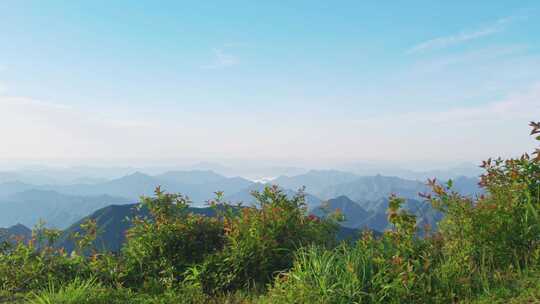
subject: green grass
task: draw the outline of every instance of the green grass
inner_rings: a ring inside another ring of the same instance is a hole
[[[94,279],[82,280],[77,278],[72,282],[59,288],[52,284],[47,288],[36,293],[32,292],[24,296],[12,297],[9,303],[40,304],[148,304],[165,304],[178,303],[176,304],[222,303],[235,304],[252,302],[254,296],[240,293],[211,297],[206,296],[199,290],[192,288],[184,288],[165,290],[167,291],[154,294],[143,292],[138,292],[125,288],[116,288],[104,287]]]
[[[52,283],[45,289],[37,293],[31,293],[27,298],[27,304],[70,304],[74,303],[89,304],[97,304],[110,302],[111,296],[107,289],[103,288],[101,284],[94,279],[84,280],[77,278],[72,282],[63,286],[56,286],[56,284]]]
[[[251,304],[290,303],[387,303],[383,300],[377,301],[369,298],[359,301],[358,297],[364,292],[354,287],[359,285],[353,281],[360,279],[341,273],[346,269],[342,267],[351,261],[342,260],[329,253],[322,253],[312,249],[305,253],[310,254],[321,254],[316,262],[311,260],[311,265],[304,264],[304,273],[295,273],[296,278],[289,278],[305,283],[309,282],[310,286],[294,286],[298,288],[306,288],[302,291],[289,294],[272,294],[260,295],[238,292],[220,296],[208,297],[196,290],[182,289],[170,290],[160,294],[150,294],[142,292],[136,292],[123,288],[115,289],[103,287],[94,280],[81,280],[77,279],[71,283],[59,288],[51,286],[39,292],[23,295],[4,297],[0,293],[0,303],[51,304],[122,304],[126,303],[141,304],[198,303]],[[520,275],[514,274],[508,274],[506,280],[498,287],[493,286],[488,292],[474,299],[457,301],[464,304],[504,304],[540,303],[540,271],[531,271]],[[438,303],[434,301],[425,303]]]
[[[499,304],[507,303],[511,304],[534,303],[540,303],[540,271],[532,271],[516,277],[507,281],[501,286],[493,289],[486,294],[481,296],[476,299],[470,301],[466,301],[463,303],[476,304]]]

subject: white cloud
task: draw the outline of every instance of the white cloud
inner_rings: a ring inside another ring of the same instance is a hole
[[[239,63],[239,59],[235,56],[227,53],[222,49],[215,49],[213,50],[214,56],[214,61],[213,63],[208,65],[202,66],[203,69],[216,69],[230,67],[238,64]]]
[[[418,53],[436,49],[440,49],[452,46],[458,44],[478,39],[498,33],[504,30],[505,26],[517,18],[518,17],[507,17],[499,19],[494,23],[484,27],[471,31],[463,31],[457,34],[446,36],[439,37],[425,41],[414,46],[407,51],[407,53]]]

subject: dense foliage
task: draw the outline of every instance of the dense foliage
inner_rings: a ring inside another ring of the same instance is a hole
[[[97,252],[92,245],[100,229],[91,221],[84,223],[82,233],[73,236],[77,249],[71,253],[53,246],[59,235],[58,231],[37,227],[28,242],[4,242],[0,250],[0,301],[39,303],[322,303],[423,303],[488,302],[499,299],[526,301],[538,301],[540,296],[534,289],[540,285],[540,149],[531,156],[525,154],[518,159],[484,161],[481,182],[487,193],[479,197],[464,197],[453,190],[452,181],[442,184],[435,180],[428,181],[431,191],[422,195],[426,202],[445,216],[436,227],[418,227],[418,218],[403,208],[404,200],[392,195],[386,216],[393,227],[377,238],[367,230],[355,243],[335,243],[335,236],[341,214],[319,217],[308,215],[302,192],[291,198],[274,186],[253,194],[258,204],[252,207],[232,206],[223,202],[221,192],[213,203],[217,216],[196,215],[188,211],[189,200],[182,195],[165,193],[158,188],[154,196],[141,198],[141,207],[148,208],[150,216],[135,218],[127,236],[127,242],[119,253]],[[533,135],[540,141],[540,123],[531,123]]]
[[[258,206],[242,208],[238,214],[231,209],[226,207],[221,214],[223,226],[226,237],[226,245],[223,250],[215,253],[201,264],[191,269],[190,280],[200,285],[206,293],[212,294],[237,290],[243,288],[256,288],[264,287],[276,273],[287,270],[291,267],[295,251],[300,247],[312,244],[330,245],[335,236],[337,225],[331,218],[321,219],[314,216],[308,216],[303,194],[300,192],[291,199],[276,187],[266,187],[263,192],[255,192],[254,195],[258,203]],[[218,197],[217,206],[221,206]]]
[[[148,207],[151,216],[147,218],[134,218],[134,225],[127,233],[127,242],[122,251],[123,265],[126,269],[125,282],[130,286],[139,286],[141,282],[155,284],[169,288],[181,281],[187,268],[203,261],[207,254],[223,249],[224,235],[223,223],[214,217],[208,217],[187,212],[189,202],[186,198],[180,195],[164,193],[158,187],[154,197],[142,197],[141,207]]]

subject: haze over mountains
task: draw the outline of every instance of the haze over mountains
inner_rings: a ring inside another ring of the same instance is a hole
[[[326,201],[324,205],[313,210],[312,213],[318,216],[325,216],[326,213],[338,210],[344,215],[345,219],[341,224],[342,226],[353,229],[369,229],[381,232],[390,227],[386,212],[389,202],[389,198],[382,198],[372,201],[356,202],[344,195]],[[404,208],[416,215],[418,228],[428,225],[435,228],[435,224],[443,217],[440,213],[431,208],[430,204],[413,199],[406,199]],[[422,233],[422,229],[418,232]]]
[[[132,200],[125,198],[111,196],[106,194],[89,196],[79,195],[68,195],[49,190],[37,190],[33,189],[15,193],[0,199],[0,227],[5,227],[17,224],[22,224],[28,227],[34,226],[42,219],[48,226],[58,228],[64,228],[83,217],[96,210],[112,204],[123,204],[132,203]]]
[[[52,164],[47,166],[28,163],[6,162],[0,159],[0,183],[14,181],[36,185],[58,185],[81,184],[93,184],[115,179],[138,172],[143,172],[149,175],[159,175],[171,171],[211,171],[223,176],[230,177],[239,176],[250,180],[273,179],[283,176],[291,177],[304,174],[310,171],[332,171],[347,172],[361,176],[372,176],[379,175],[400,177],[400,178],[423,181],[427,178],[437,177],[441,179],[455,178],[461,176],[473,177],[481,174],[480,168],[474,163],[440,164],[434,164],[427,166],[423,162],[418,164],[412,163],[355,162],[330,165],[319,164],[303,166],[293,165],[279,165],[274,162],[248,161],[228,161],[224,163],[204,161],[186,164],[176,163],[172,165],[168,164],[158,164],[141,166],[125,165],[81,165],[65,166],[53,161],[45,162]],[[40,160],[39,164],[45,163]]]
[[[254,181],[241,177],[225,176],[209,170],[194,170],[184,171],[176,170],[150,175],[139,171],[116,178],[107,178],[106,175],[92,174],[86,178],[82,174],[68,173],[59,174],[57,179],[53,172],[4,172],[0,174],[0,227],[9,227],[20,223],[30,228],[43,219],[48,226],[64,229],[97,210],[112,205],[123,205],[136,203],[141,195],[151,196],[158,185],[165,191],[180,193],[188,196],[192,201],[194,207],[204,207],[206,201],[215,198],[215,191],[224,191],[226,201],[250,205],[255,202],[251,191],[260,191],[268,184],[277,184],[289,195],[294,195],[298,189],[305,187],[306,200],[309,210],[318,215],[323,202],[328,201],[330,209],[342,208],[347,219],[343,226],[355,229],[365,227],[382,231],[386,226],[385,212],[387,205],[387,198],[392,194],[396,194],[407,199],[407,206],[425,222],[433,222],[437,218],[430,210],[426,210],[418,199],[418,193],[428,191],[424,182],[383,175],[363,176],[349,172],[334,170],[310,170],[300,174],[289,176],[282,175],[267,183]],[[474,195],[482,192],[477,185],[477,178],[463,176],[454,180],[455,190],[466,195]],[[48,184],[46,176],[53,176]]]
[[[11,242],[15,242],[18,240],[15,238],[19,238],[22,240],[27,240],[31,237],[32,231],[27,227],[21,224],[17,224],[7,228],[0,228],[0,243],[1,243],[5,241]]]

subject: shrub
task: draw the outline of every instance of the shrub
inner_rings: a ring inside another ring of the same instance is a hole
[[[133,226],[127,233],[127,242],[122,250],[126,284],[130,286],[154,285],[158,287],[169,287],[181,280],[187,268],[202,261],[206,255],[222,248],[224,239],[223,232],[223,224],[216,218],[193,214],[188,211],[189,202],[183,195],[163,193],[158,187],[154,197],[142,197],[141,207],[147,207],[151,216],[147,218],[134,218]]]
[[[223,250],[207,257],[203,263],[190,270],[189,281],[199,284],[206,293],[212,294],[240,289],[262,289],[277,273],[288,270],[292,265],[295,252],[298,248],[312,244],[330,245],[335,238],[337,224],[332,218],[322,219],[307,214],[307,209],[302,191],[290,198],[276,186],[272,187],[265,187],[264,191],[252,193],[258,202],[256,206],[242,208],[239,213],[227,208],[221,214],[226,235],[226,242]]]
[[[435,283],[429,273],[436,251],[433,242],[416,238],[415,217],[400,208],[404,201],[392,196],[388,216],[394,229],[385,232],[383,236],[376,239],[370,231],[365,231],[360,239],[354,244],[345,243],[333,250],[314,246],[298,250],[293,269],[277,278],[264,303],[422,303],[429,299],[434,299],[437,295],[432,292]]]
[[[451,190],[451,183],[445,187],[432,180],[430,184],[434,194],[427,196],[434,207],[444,212],[446,217],[439,223],[440,236],[444,239],[444,250],[445,259],[440,271],[450,278],[446,281],[459,282],[459,284],[453,284],[453,293],[460,294],[467,287],[469,295],[475,289],[487,290],[491,281],[497,280],[501,272],[523,269],[538,263],[540,251],[540,219],[538,215],[540,208],[540,154],[535,159],[524,153],[520,158],[504,160],[500,159],[484,161],[482,165],[486,172],[482,175],[480,183],[487,191],[487,195],[475,199],[461,196]],[[534,134],[540,133],[539,125],[532,123]]]
[[[76,256],[71,257],[65,253],[63,249],[58,249],[51,246],[59,235],[57,230],[44,228],[42,223],[33,229],[32,238],[27,244],[20,242],[16,244],[6,244],[0,254],[0,289],[12,292],[21,292],[43,288],[50,282],[61,283],[69,281],[80,275],[88,275],[89,271],[84,258]]]

